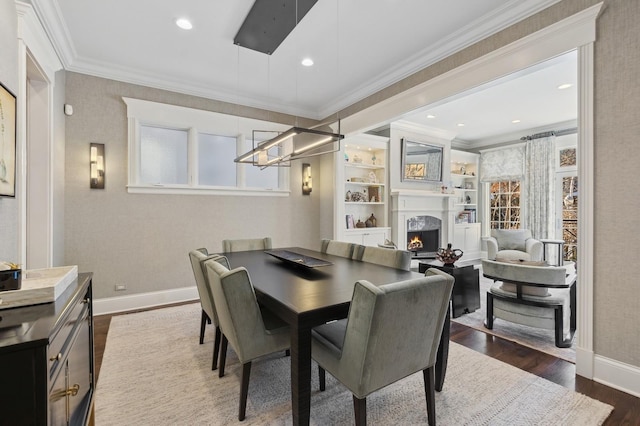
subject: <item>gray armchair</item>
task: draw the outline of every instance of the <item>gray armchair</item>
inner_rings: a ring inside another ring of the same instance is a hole
[[[358,247],[363,247],[357,244],[327,239],[322,239],[321,244],[321,252],[327,254],[339,256],[347,258],[352,258]]]
[[[359,246],[354,255],[354,259],[360,260],[365,262],[372,263],[404,270],[409,271],[411,264],[411,252],[404,250],[367,246]]]
[[[533,238],[530,230],[524,229],[493,229],[491,232],[491,237],[487,238],[486,242],[487,246],[487,257],[490,261],[499,258],[509,260],[543,261],[543,245],[541,241]]]
[[[366,425],[366,397],[377,390],[419,371],[423,370],[429,424],[435,425],[435,362],[440,339],[454,281],[453,277],[443,272],[431,269],[427,276],[389,284],[378,287],[365,280],[356,283],[347,320],[327,324],[314,328],[312,334],[312,357],[319,364],[320,389],[325,390],[325,369],[352,392],[356,425]]]
[[[205,325],[213,323],[215,327],[215,335],[212,364],[212,371],[217,368],[218,355],[221,339],[221,332],[219,327],[219,323],[212,295],[204,267],[204,261],[212,259],[228,267],[229,265],[226,257],[215,254],[209,255],[207,249],[201,248],[189,252],[189,256],[192,267],[202,309],[199,344],[204,344]]]
[[[272,241],[270,237],[264,237],[266,238],[248,239],[227,239],[223,240],[222,245],[223,252],[226,253],[241,251],[260,250],[266,250],[272,248]]]
[[[250,278],[246,269],[241,267],[230,270],[214,260],[205,261],[207,274],[213,295],[222,333],[222,341],[219,372],[221,378],[224,374],[227,344],[230,344],[236,353],[242,366],[242,372],[239,409],[239,421],[245,420],[246,406],[251,365],[252,360],[268,354],[289,348],[290,340],[290,334],[289,327],[266,309],[262,309],[258,304]]]

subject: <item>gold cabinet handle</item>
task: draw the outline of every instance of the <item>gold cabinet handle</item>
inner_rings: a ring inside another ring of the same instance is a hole
[[[77,395],[80,388],[80,385],[78,384],[74,384],[71,388],[67,389],[66,394],[71,396],[75,396]]]
[[[58,353],[57,355],[50,358],[51,363],[52,362],[61,360],[62,356],[62,353]]]

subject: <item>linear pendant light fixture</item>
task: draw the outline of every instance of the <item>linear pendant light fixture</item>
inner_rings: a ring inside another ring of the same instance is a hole
[[[262,141],[256,137],[256,133],[266,133],[266,131],[253,130],[253,150],[237,157],[234,161],[238,163],[248,163],[262,168],[272,166],[289,167],[292,160],[314,156],[338,151],[340,147],[339,143],[344,137],[340,132],[340,123],[338,119],[338,133],[299,127],[295,126],[270,139]],[[271,55],[281,43],[315,4],[318,0],[280,0],[275,8],[273,0],[256,0],[234,39],[234,44]]]
[[[338,133],[298,127],[293,127],[268,140],[257,142],[256,134],[263,132],[274,133],[270,131],[263,131],[253,130],[254,145],[252,150],[237,157],[234,161],[240,163],[246,163],[261,167],[278,166],[290,167],[290,161],[339,151],[340,147],[339,143],[344,137],[339,131],[340,124],[338,121]]]

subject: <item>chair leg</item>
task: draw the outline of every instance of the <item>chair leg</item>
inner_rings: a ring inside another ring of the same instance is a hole
[[[285,352],[285,356],[288,356],[286,357],[290,356],[290,349],[286,349]]]
[[[212,370],[216,370],[217,369],[218,357],[220,351],[221,335],[222,334],[220,329],[219,326],[216,326],[215,335],[214,345],[213,349]]]
[[[245,419],[247,398],[248,396],[248,391],[249,381],[251,369],[251,362],[246,362],[248,363],[243,364],[243,369],[242,373],[240,394],[239,413],[238,421],[242,421]]]
[[[326,387],[326,372],[322,367],[318,366],[319,383],[320,391],[325,391]]]
[[[426,400],[428,419],[428,424],[431,426],[436,426],[435,403],[435,367],[433,366],[423,370],[423,374],[425,390]]]
[[[487,292],[486,295],[486,319],[484,324],[487,329],[492,329],[493,327],[493,322],[494,318],[493,311],[493,297],[490,292]]]
[[[361,399],[360,399],[353,395],[354,410],[355,416],[355,426],[366,426],[367,421],[366,416],[366,397]]]
[[[227,338],[222,333],[222,338],[220,352],[219,378],[220,377],[221,379],[224,375],[224,371],[226,362],[226,357],[228,342]]]
[[[203,345],[204,340],[205,326],[208,320],[210,324],[210,320],[208,316],[204,310],[202,310],[201,317],[200,337],[199,343]]]

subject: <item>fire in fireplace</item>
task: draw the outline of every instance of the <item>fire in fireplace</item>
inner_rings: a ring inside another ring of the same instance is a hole
[[[440,246],[440,240],[441,220],[432,216],[417,216],[408,220],[407,227],[407,250],[413,252],[413,258],[434,258]]]

